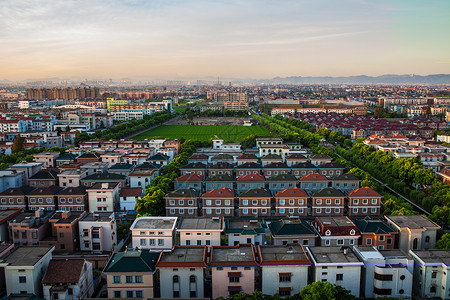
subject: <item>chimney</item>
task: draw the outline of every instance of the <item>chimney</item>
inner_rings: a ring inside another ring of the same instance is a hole
[[[44,208],[40,208],[36,210],[35,213],[35,217],[38,218],[42,217],[44,213]]]
[[[102,189],[108,189],[109,185],[108,183],[102,183],[101,186]]]
[[[62,219],[66,219],[71,215],[71,211],[62,211],[61,214]]]

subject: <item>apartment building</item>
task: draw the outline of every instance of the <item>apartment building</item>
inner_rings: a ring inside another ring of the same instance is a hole
[[[135,219],[130,229],[132,236],[132,247],[134,248],[143,249],[155,252],[163,250],[171,250],[175,242],[175,226],[177,221],[177,217],[140,217]]]
[[[308,194],[304,190],[297,187],[293,187],[278,191],[275,195],[275,216],[307,216]]]
[[[260,188],[264,188],[266,184],[266,180],[264,176],[258,173],[251,173],[253,174],[244,175],[236,179],[237,189],[238,193],[241,193],[251,189]]]
[[[28,208],[27,203],[27,195],[36,188],[25,186],[16,188],[10,188],[0,193],[0,201],[2,209],[22,209],[24,210]]]
[[[120,202],[119,196],[120,186],[119,182],[98,182],[86,190],[89,204],[89,212],[111,212],[117,210]]]
[[[347,217],[341,217],[316,217],[312,224],[314,228],[319,235],[320,239],[320,246],[339,246],[341,247],[346,246],[353,246],[358,244],[358,240],[361,236],[359,231],[355,224]]]
[[[111,252],[117,247],[117,238],[116,221],[113,212],[96,212],[94,213],[89,213],[80,219],[78,225],[79,230],[80,250],[93,253]]]
[[[312,216],[343,216],[344,212],[344,205],[345,195],[340,191],[331,187],[329,187],[314,192],[312,195]]]
[[[54,213],[45,211],[43,209],[39,209],[32,213],[22,213],[16,216],[8,222],[9,232],[11,233],[10,238],[11,242],[17,245],[28,246],[35,246],[39,244],[39,241],[50,235],[51,231],[50,227],[49,220]]]
[[[270,191],[262,188],[255,188],[257,189],[252,189],[241,193],[238,198],[239,200],[239,216],[244,217],[248,216],[249,217],[253,216],[254,217],[266,216],[270,216],[270,209],[271,199],[272,195]]]
[[[223,232],[224,228],[223,218],[214,217],[212,218],[183,218],[178,226],[177,231],[180,237],[180,245],[187,245],[185,246],[195,245],[200,246],[205,245],[209,247],[212,246],[221,246],[221,233]]]
[[[296,244],[300,244],[304,246],[315,246],[318,235],[306,220],[296,217],[292,217],[288,219],[281,219],[276,221],[272,221],[269,225],[271,236],[271,243],[274,245],[285,245],[293,243]]]
[[[235,193],[233,189],[227,188],[221,188],[212,190],[205,193],[201,196],[202,204],[202,215],[206,217],[227,217],[234,216],[234,207]]]
[[[263,244],[266,236],[267,225],[264,219],[260,218],[248,219],[240,218],[236,219],[232,218],[228,218],[224,220],[225,224],[225,233],[228,238],[228,245],[249,244],[258,245]]]
[[[348,192],[348,215],[356,217],[371,216],[379,216],[381,213],[381,202],[382,196],[377,192],[369,187],[363,187]]]
[[[61,190],[56,194],[57,200],[58,209],[62,211],[77,211],[79,212],[88,210],[88,199],[87,195],[86,188],[82,186],[76,187],[68,187]]]
[[[177,190],[170,192],[165,196],[166,206],[166,215],[169,216],[198,216],[199,198],[199,191],[190,188],[186,189]]]

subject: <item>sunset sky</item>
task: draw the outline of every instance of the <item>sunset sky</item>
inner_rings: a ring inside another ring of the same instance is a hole
[[[271,78],[277,76],[329,76],[400,74],[427,74],[450,73],[450,0],[408,0],[400,1],[358,0],[228,1],[200,0],[130,0],[126,1],[104,0],[0,0],[0,79],[16,80],[55,77],[110,78],[117,79],[126,77],[140,79],[203,78],[209,76],[227,78]]]

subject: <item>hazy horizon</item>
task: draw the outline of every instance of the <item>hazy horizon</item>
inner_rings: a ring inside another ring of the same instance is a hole
[[[340,1],[322,0],[313,2],[304,0],[288,1],[168,1],[156,0],[100,1],[0,0],[2,7],[0,11],[0,79],[17,80],[49,78],[126,78],[142,80],[222,78],[251,79],[297,76],[378,76],[388,74],[410,74],[421,75],[450,73],[450,17],[450,1],[431,0],[426,2],[414,0],[385,1],[345,0]]]

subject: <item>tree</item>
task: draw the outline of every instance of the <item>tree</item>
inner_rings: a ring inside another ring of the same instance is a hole
[[[450,233],[446,233],[438,240],[435,246],[435,248],[440,249],[450,249]]]
[[[357,297],[351,295],[349,290],[347,290],[340,286],[333,285],[329,282],[324,282],[318,281],[304,287],[300,292],[300,295],[303,300],[320,300],[325,299],[338,300],[357,299]]]
[[[375,106],[374,112],[374,116],[377,118],[383,117],[382,116],[384,112],[384,110],[382,106],[378,106],[376,108]]]
[[[19,133],[14,139],[13,142],[12,149],[12,153],[15,153],[20,152],[24,150],[24,143],[23,139]]]

